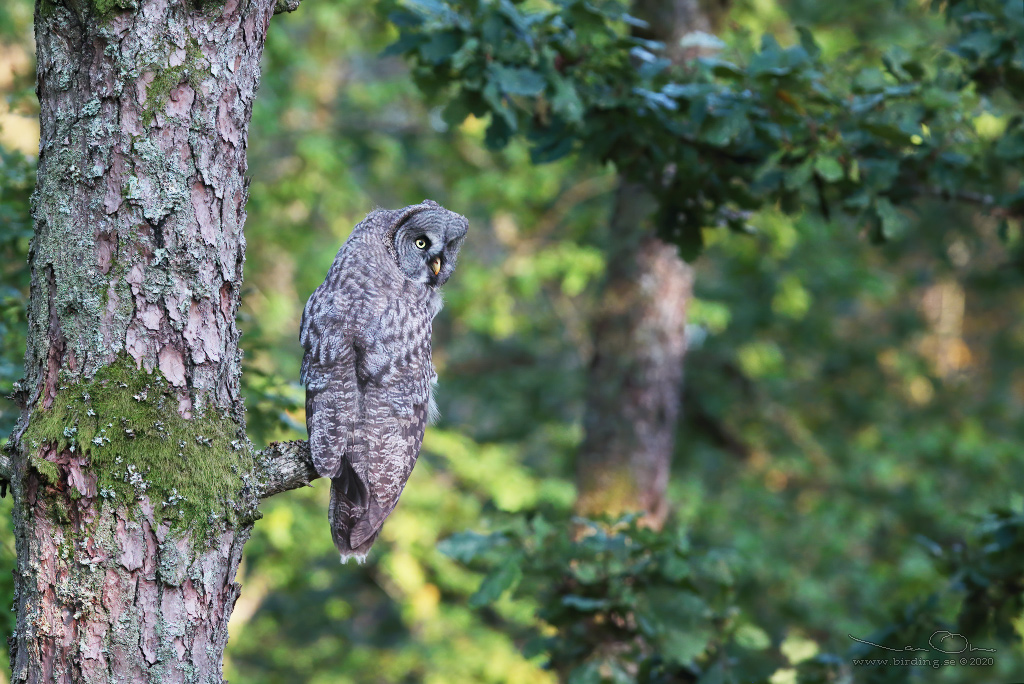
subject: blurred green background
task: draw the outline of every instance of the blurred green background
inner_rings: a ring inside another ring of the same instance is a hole
[[[299,10],[271,22],[249,137],[248,245],[241,316],[250,435],[257,446],[305,435],[297,335],[301,311],[352,227],[375,206],[397,207],[431,198],[469,217],[471,232],[433,331],[441,421],[428,431],[419,465],[366,565],[339,567],[326,522],[327,482],[264,503],[238,579],[244,587],[232,618],[225,677],[242,683],[311,682],[554,682],[542,652],[523,654],[530,635],[552,636],[539,577],[493,602],[469,601],[483,578],[482,567],[440,552],[438,542],[469,530],[507,529],[528,514],[563,521],[571,512],[590,339],[589,320],[605,264],[604,237],[616,181],[614,170],[570,158],[535,166],[521,141],[495,153],[484,147],[485,121],[471,117],[454,129],[421,98],[402,59],[380,55],[398,34],[374,4],[345,0],[305,0]],[[967,208],[920,202],[904,239],[878,247],[850,220],[823,217],[814,205],[791,216],[767,209],[752,216],[753,235],[712,230],[696,267],[696,301],[691,305],[684,402],[670,486],[674,515],[668,529],[695,549],[728,557],[728,614],[742,616],[745,656],[758,661],[757,675],[778,684],[798,681],[795,664],[850,650],[851,639],[911,618],[930,594],[939,600],[927,615],[952,621],[959,609],[950,556],[976,542],[973,531],[994,506],[1021,511],[1024,473],[1024,274],[1019,261],[1020,222],[1003,228]],[[21,375],[31,193],[37,136],[31,2],[7,0],[0,9],[0,380],[3,395]],[[916,2],[740,0],[728,11],[728,31],[771,32],[784,44],[796,41],[795,25],[809,26],[826,53],[836,59],[872,61],[892,43],[938,46],[948,30],[941,16]],[[916,672],[922,681],[1001,681],[1024,674],[1020,611],[1014,610],[1015,634],[992,636],[999,648],[992,668]],[[7,497],[0,523],[0,567],[14,565]],[[997,138],[1007,122],[986,113],[974,122],[978,137]],[[841,666],[819,681],[864,681],[880,675]],[[13,404],[0,399],[0,434],[7,434],[16,416]],[[577,681],[633,681],[608,670],[592,675],[580,670]],[[11,576],[1,573],[0,594],[10,604]],[[10,632],[14,615],[3,612],[0,623]]]

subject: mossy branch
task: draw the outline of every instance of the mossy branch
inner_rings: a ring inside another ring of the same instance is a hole
[[[258,493],[260,499],[265,499],[277,494],[304,486],[309,486],[312,481],[320,477],[313,464],[308,442],[300,440],[272,443],[265,449],[257,453],[257,461],[263,470],[262,484]]]

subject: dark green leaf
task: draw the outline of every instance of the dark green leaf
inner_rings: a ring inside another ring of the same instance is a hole
[[[546,80],[543,75],[528,68],[521,68],[507,67],[497,64],[492,64],[489,68],[493,77],[503,92],[512,95],[532,96],[537,95],[543,91],[546,85]]]
[[[744,112],[732,112],[726,116],[709,120],[700,138],[706,142],[717,147],[725,147],[750,126]]]
[[[811,32],[808,28],[799,25],[796,29],[800,40],[800,44],[811,58],[816,59],[820,56],[821,51]]]
[[[546,144],[538,144],[531,148],[530,152],[531,162],[535,164],[542,164],[552,162],[561,158],[571,153],[575,145],[575,140],[571,135],[564,134],[555,134],[545,141]]]
[[[454,127],[460,125],[469,115],[471,111],[465,98],[454,99],[447,104],[442,112],[442,118],[449,127]]]
[[[702,84],[692,83],[684,84],[670,83],[663,87],[661,91],[663,94],[669,97],[687,100],[700,95],[706,95],[714,88],[708,84]]]
[[[411,52],[426,41],[426,38],[420,34],[411,34],[402,32],[395,42],[391,44],[382,51],[381,56],[385,57],[392,56],[403,55]]]
[[[691,570],[690,563],[673,551],[669,551],[664,554],[661,563],[661,570],[662,574],[665,578],[674,582],[679,582],[685,579],[691,575]]]
[[[567,684],[600,684],[604,681],[601,672],[600,662],[590,661],[574,669],[568,676]]]
[[[697,62],[710,71],[712,74],[721,78],[731,78],[744,76],[745,72],[737,65],[729,61],[717,58],[700,58]]]
[[[395,26],[400,28],[411,27],[417,27],[423,24],[423,17],[418,14],[404,10],[396,10],[388,14],[388,18]]]
[[[833,157],[827,156],[818,156],[814,162],[814,171],[824,180],[828,182],[833,183],[843,179],[844,175],[843,169],[838,160]]]
[[[793,190],[797,190],[805,187],[810,180],[814,169],[814,159],[808,158],[798,166],[787,172],[785,179],[785,188]]]
[[[713,632],[707,617],[708,605],[699,597],[694,594],[671,587],[664,586],[651,588],[638,598],[637,614],[643,630],[657,640],[665,657],[681,665],[689,664],[706,651]]]
[[[475,38],[470,38],[452,55],[451,59],[452,67],[458,70],[464,69],[476,59],[478,58],[478,50],[480,46],[479,40]]]
[[[522,571],[520,565],[521,559],[517,557],[508,560],[486,576],[477,590],[469,599],[469,605],[479,607],[495,602],[507,590],[512,589],[517,585],[522,577]]]
[[[649,28],[649,23],[643,20],[628,14],[622,14],[620,18],[625,23],[636,28],[645,29]]]
[[[670,97],[660,92],[656,92],[640,88],[635,88],[634,93],[641,96],[645,100],[647,105],[656,109],[661,108],[670,110],[674,110],[678,108],[677,103]]]
[[[584,106],[571,79],[557,79],[553,81],[554,93],[551,99],[552,110],[570,123],[576,123],[582,120],[584,112]]]
[[[459,34],[453,31],[444,31],[446,32],[432,33],[426,43],[422,44],[419,48],[419,53],[424,60],[434,64],[438,64],[445,61],[457,51],[462,45],[462,39]]]
[[[679,230],[675,241],[680,251],[680,255],[686,262],[693,262],[699,257],[704,247],[703,232],[700,227],[687,224]]]
[[[517,123],[515,114],[509,106],[504,97],[497,86],[494,82],[489,82],[484,88],[482,92],[484,100],[491,108],[494,114],[491,125],[493,126],[499,123],[505,125],[501,132],[505,136],[505,142],[517,128]],[[498,147],[504,147],[504,143]]]
[[[905,234],[909,224],[909,221],[905,215],[893,205],[891,201],[885,197],[878,197],[875,203],[875,210],[881,222],[881,228],[883,237],[887,240],[892,240],[900,238]]]
[[[438,543],[438,550],[445,555],[464,563],[468,563],[486,552],[506,543],[507,541],[504,536],[498,533],[487,535],[483,535],[470,531],[458,533]]]
[[[731,681],[731,677],[727,679],[726,671],[721,661],[715,663],[702,674],[699,680],[697,680],[697,684],[726,684]]]

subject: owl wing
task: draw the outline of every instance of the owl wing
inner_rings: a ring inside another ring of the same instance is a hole
[[[359,442],[347,456],[352,468],[366,486],[368,493],[365,512],[351,528],[349,543],[354,550],[374,538],[385,520],[395,507],[415,464],[421,447],[427,421],[433,371],[430,359],[430,320],[425,315],[421,324],[408,324],[418,316],[404,316],[396,311],[396,318],[404,318],[407,324],[398,327],[400,334],[386,332],[365,346],[355,344],[357,381],[362,389],[363,418]],[[383,325],[384,330],[395,329]]]
[[[310,448],[314,465],[319,475],[332,478],[341,474],[344,466],[343,457],[353,446],[358,432],[360,395],[356,370],[357,359],[354,344],[354,324],[358,317],[358,302],[347,301],[338,294],[347,291],[344,282],[336,285],[329,274],[328,279],[309,299],[303,313],[300,338],[305,350],[300,377],[306,388],[306,416]]]

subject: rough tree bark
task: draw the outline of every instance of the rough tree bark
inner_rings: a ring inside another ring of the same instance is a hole
[[[578,511],[585,515],[643,511],[646,523],[660,528],[669,512],[666,493],[681,395],[687,306],[692,294],[693,270],[679,257],[676,248],[654,236],[647,219],[653,207],[643,188],[621,180],[615,201],[606,260],[608,264],[601,300],[593,319],[594,353],[589,370],[587,399],[584,416],[585,439],[577,458]],[[677,62],[694,56],[678,46],[681,38],[691,31],[710,32],[725,6],[723,0],[641,0],[634,4],[633,13],[650,23],[643,37],[666,42],[670,56]]]
[[[0,468],[14,495],[17,630],[10,641],[14,682],[220,682],[228,621],[240,587],[233,580],[261,497],[304,484],[315,477],[301,444],[254,454],[245,437],[236,315],[244,254],[246,136],[267,27],[275,8],[274,0],[37,0],[36,25],[41,137],[31,253],[32,283],[24,383],[16,391],[25,408]],[[278,0],[277,11],[294,9],[299,2]]]

